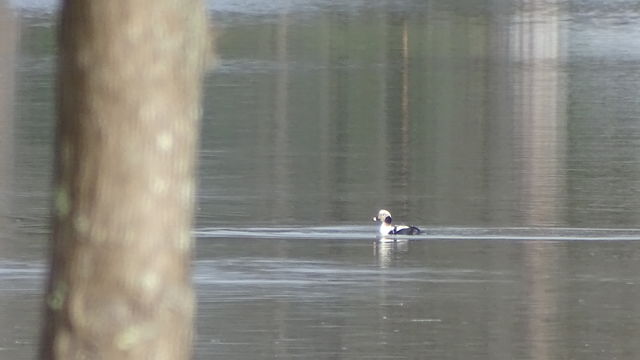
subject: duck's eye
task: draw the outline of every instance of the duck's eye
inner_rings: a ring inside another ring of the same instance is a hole
[[[387,216],[385,219],[386,224],[387,223],[391,223],[392,221],[392,220],[391,216]]]

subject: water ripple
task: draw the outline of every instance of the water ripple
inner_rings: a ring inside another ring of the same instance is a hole
[[[553,241],[633,241],[640,240],[640,229],[572,228],[529,227],[503,228],[439,227],[434,228],[422,227],[425,233],[417,236],[398,236],[397,239],[424,240],[470,240]],[[273,238],[292,239],[342,239],[346,240],[361,239],[375,239],[377,235],[376,226],[338,226],[316,227],[289,226],[279,227],[254,227],[228,228],[206,227],[197,229],[194,233],[198,238],[262,238],[269,239]]]

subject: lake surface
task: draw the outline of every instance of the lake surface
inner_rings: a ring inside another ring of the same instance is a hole
[[[640,233],[640,10],[635,1],[433,1],[221,0],[208,3],[217,35],[218,65],[205,82],[194,276],[198,297],[196,359],[620,359],[640,358]],[[0,359],[32,359],[35,355],[47,243],[53,132],[53,79],[55,59],[55,3],[42,0],[0,1],[0,343]],[[371,218],[381,208],[427,231],[422,237],[381,242]]]

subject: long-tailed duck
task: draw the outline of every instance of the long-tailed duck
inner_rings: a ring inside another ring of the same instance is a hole
[[[379,231],[382,236],[391,235],[416,235],[421,233],[420,229],[414,226],[400,225],[393,225],[391,215],[389,211],[381,209],[378,214],[378,215],[373,217],[373,221],[380,221],[381,223]]]

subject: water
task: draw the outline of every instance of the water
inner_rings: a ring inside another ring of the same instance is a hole
[[[636,270],[636,242],[596,241],[592,242],[481,240],[452,241],[448,240],[408,241],[375,244],[361,240],[289,240],[243,239],[243,248],[238,247],[238,239],[219,239],[199,253],[195,277],[201,296],[197,349],[202,358],[218,357],[236,359],[261,358],[392,358],[485,359],[634,358],[640,349],[631,339],[638,324],[636,313],[639,278]]]
[[[369,359],[637,359],[640,353],[634,340],[640,325],[636,302],[640,294],[638,257],[640,188],[640,14],[634,1],[553,1],[242,1],[214,1],[208,4],[217,29],[218,67],[205,81],[194,281],[198,294],[196,358],[254,359],[258,358]],[[0,359],[31,359],[35,355],[47,240],[53,111],[54,21],[55,3],[42,0],[18,2],[0,1],[0,82],[0,103]],[[371,218],[380,207],[390,209],[395,217],[427,230],[421,237],[378,242]]]

